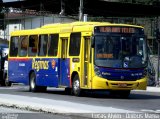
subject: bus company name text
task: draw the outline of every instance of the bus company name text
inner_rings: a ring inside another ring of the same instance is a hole
[[[49,61],[43,60],[37,60],[33,59],[32,62],[32,69],[35,69],[37,72],[42,69],[44,70],[48,70],[49,68]]]

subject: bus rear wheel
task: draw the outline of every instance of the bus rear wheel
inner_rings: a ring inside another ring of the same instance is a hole
[[[81,96],[82,91],[80,87],[80,85],[79,76],[77,75],[75,75],[74,79],[73,77],[72,87],[72,91],[75,96]]]
[[[30,83],[29,87],[31,92],[36,92],[37,91],[37,87],[35,82],[36,78],[36,76],[34,72],[33,71],[30,75]]]
[[[4,74],[4,78],[5,86],[7,86],[9,87],[13,84],[8,80],[7,73]]]
[[[5,81],[5,86],[11,87],[10,86],[13,84],[9,81]]]
[[[30,85],[29,85],[31,93],[32,92],[44,92],[48,89],[47,88],[46,86],[37,86],[36,83],[36,76],[34,72],[32,72],[30,76]]]

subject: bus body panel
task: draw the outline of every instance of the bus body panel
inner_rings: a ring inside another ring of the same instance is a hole
[[[99,71],[99,75],[101,76],[97,76],[93,70],[93,72],[92,85],[92,89],[101,89],[118,90],[131,90],[135,89],[142,90],[146,90],[147,82],[146,71],[145,73],[144,69],[135,69],[137,70],[129,69],[115,69],[111,68],[97,67],[96,65],[96,69]]]
[[[106,90],[104,89],[111,90],[132,90],[136,89],[137,90],[146,90],[147,83],[146,79],[147,81],[147,77],[145,77],[141,79],[134,81],[112,81],[96,76],[94,76],[92,80],[92,89],[102,89]],[[122,86],[124,83],[125,85],[124,87]],[[120,85],[121,83],[121,87]]]
[[[9,71],[10,71],[8,75],[11,82],[24,83],[22,84],[28,85],[29,83],[29,74],[32,69],[36,74],[36,85],[41,86],[49,86],[58,87],[59,85],[70,86],[69,70],[69,59],[68,59],[64,62],[62,61],[58,58],[46,58],[40,59],[42,58],[36,58],[32,59],[30,58],[26,58],[22,59],[12,58],[9,62]],[[62,71],[60,71],[60,61],[62,64]],[[60,75],[62,76],[60,80]],[[67,76],[68,78],[65,77]]]
[[[65,86],[70,87],[71,82],[70,79],[70,59],[68,58],[64,59],[60,59],[60,63],[61,67],[60,65],[61,70],[60,68],[61,71],[58,72],[60,72],[59,76],[60,74],[60,83],[58,83],[62,86]]]
[[[10,60],[9,58],[8,71],[9,69],[8,76],[10,81],[12,82],[23,83],[28,85],[29,84],[29,80],[27,79],[29,79],[29,75],[28,73],[31,68],[32,64],[32,62],[31,64],[32,60],[27,58],[11,58]]]
[[[41,86],[49,86],[58,87],[58,83],[59,77],[58,72],[59,70],[58,66],[59,68],[58,63],[59,65],[59,59],[57,58],[37,58],[33,60],[32,63],[32,69],[34,69],[37,77],[35,78],[37,78],[36,81],[36,85]]]

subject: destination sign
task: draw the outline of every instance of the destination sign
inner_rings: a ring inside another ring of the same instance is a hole
[[[100,27],[95,27],[95,32],[102,33],[133,33],[131,34],[136,33],[140,33],[141,32],[142,34],[143,30],[142,28],[127,27],[117,26],[98,26]]]

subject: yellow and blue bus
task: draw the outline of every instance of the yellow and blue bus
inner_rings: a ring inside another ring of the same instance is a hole
[[[129,96],[131,90],[137,89],[142,90],[146,90],[147,80],[147,74],[146,70],[147,64],[147,57],[146,40],[143,27],[134,25],[124,24],[116,24],[105,22],[75,22],[71,23],[66,23],[48,24],[36,29],[15,31],[11,33],[9,57],[8,78],[9,82],[14,82],[23,83],[29,86],[31,92],[40,91],[45,91],[47,87],[60,87],[64,88],[68,91],[71,90],[74,95],[79,96],[82,94],[83,90],[109,90],[113,92],[119,92],[123,96]]]

